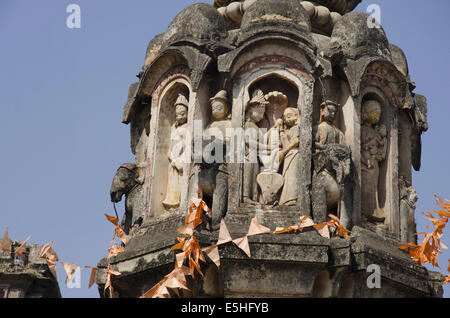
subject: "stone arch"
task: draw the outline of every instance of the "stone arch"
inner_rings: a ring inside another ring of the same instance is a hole
[[[355,282],[354,275],[352,272],[348,272],[344,274],[339,283],[339,286],[337,292],[337,298],[353,298],[354,291],[355,287]]]
[[[368,63],[364,69],[364,72],[360,84],[360,90],[363,90],[368,87],[378,87],[389,100],[391,104],[391,106],[399,109],[404,107],[408,87],[405,76],[401,73],[395,65],[385,60],[375,60]]]
[[[399,202],[398,179],[398,112],[392,104],[393,100],[388,96],[386,96],[384,91],[375,85],[362,87],[357,103],[358,107],[357,111],[361,127],[359,133],[361,136],[363,122],[362,115],[362,108],[365,102],[369,100],[375,100],[380,103],[382,112],[379,124],[384,125],[387,129],[387,144],[386,155],[384,161],[380,163],[380,167],[378,183],[378,188],[380,208],[383,210],[386,217],[385,223],[385,229],[398,236],[399,232]],[[365,186],[361,179],[360,185],[361,189]],[[365,206],[361,195],[361,207]],[[362,154],[362,149],[360,144],[359,148]]]
[[[192,90],[190,81],[188,77],[182,73],[178,73],[163,80],[153,93],[152,104],[152,113],[150,139],[147,153],[149,154],[147,167],[148,171],[148,176],[145,183],[150,217],[158,217],[164,215],[165,208],[162,204],[166,194],[169,164],[168,157],[170,146],[170,140],[171,132],[175,124],[175,118],[173,106],[179,94],[183,94],[189,102],[188,123],[192,117],[192,111],[195,100],[195,95]],[[186,201],[187,193],[187,186],[180,186],[180,191],[181,195],[179,208],[171,212],[178,213],[183,210]],[[187,185],[187,177],[189,173],[189,162],[185,162],[183,169],[183,174],[180,181],[180,185]]]
[[[332,296],[333,282],[330,277],[330,274],[328,270],[323,270],[316,276],[313,287],[311,295],[312,298],[329,298]]]
[[[310,205],[309,188],[311,184],[311,160],[312,138],[312,106],[314,82],[312,78],[296,68],[283,68],[272,61],[268,63],[264,63],[258,67],[253,67],[247,72],[240,74],[239,77],[233,79],[233,107],[232,120],[234,128],[243,128],[245,119],[245,106],[251,98],[251,92],[256,86],[257,82],[271,81],[278,79],[290,87],[290,90],[296,92],[298,95],[293,102],[299,110],[301,114],[300,133],[301,137],[300,150],[300,160],[301,162],[299,170],[299,197],[296,211],[301,211],[300,213],[310,215]],[[243,178],[242,173],[243,169],[243,165],[238,169],[232,169],[240,172],[232,177],[239,181],[240,188],[234,190],[234,196],[242,199],[242,186]],[[229,202],[234,204],[236,207],[236,202]]]

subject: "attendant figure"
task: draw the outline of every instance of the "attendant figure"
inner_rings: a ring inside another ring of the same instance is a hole
[[[330,144],[344,144],[344,135],[334,124],[336,117],[338,109],[340,105],[328,100],[321,105],[321,115],[320,124],[318,125],[317,130],[315,137],[315,145],[316,153],[326,149],[326,146]]]
[[[180,207],[180,181],[183,174],[183,166],[186,161],[185,154],[185,147],[186,149],[185,141],[187,129],[188,106],[188,102],[185,96],[180,93],[174,105],[176,120],[171,132],[170,143],[171,143],[168,156],[169,163],[170,163],[168,172],[166,196],[163,202],[163,206],[168,210]]]
[[[361,129],[361,159],[362,163],[361,168],[362,207],[362,213],[369,222],[376,223],[383,223],[386,219],[384,212],[380,207],[379,200],[379,188],[380,164],[385,160],[387,148],[387,136],[386,127],[378,125],[381,115],[381,106],[379,102],[374,100],[369,100],[364,103],[362,109],[362,119],[363,123]]]
[[[284,183],[281,194],[280,201],[280,205],[296,205],[298,200],[298,188],[297,181],[298,183],[299,155],[299,142],[300,128],[299,126],[300,116],[298,108],[289,107],[285,109],[284,116],[283,127],[280,132],[280,138],[282,149],[279,156],[280,159],[283,163],[282,175],[284,179]]]
[[[259,194],[257,181],[257,177],[260,172],[260,164],[258,158],[258,152],[265,152],[271,148],[268,145],[260,142],[265,138],[257,124],[264,118],[266,107],[269,104],[266,100],[262,91],[258,89],[254,92],[252,100],[247,105],[246,109],[245,136],[245,149],[244,166],[243,189],[243,202],[252,204],[259,202]]]

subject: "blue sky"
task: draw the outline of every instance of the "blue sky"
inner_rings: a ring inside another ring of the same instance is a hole
[[[129,127],[121,123],[122,108],[126,101],[129,84],[135,81],[143,63],[148,42],[157,34],[164,32],[175,15],[185,7],[199,1],[187,0],[154,1],[84,0],[1,0],[0,5],[0,117],[2,121],[0,128],[0,176],[0,199],[1,205],[0,236],[8,226],[12,239],[23,240],[31,234],[33,243],[43,244],[55,240],[54,248],[64,261],[94,266],[106,255],[113,232],[112,225],[106,222],[103,213],[114,214],[109,198],[109,188],[116,169],[121,163],[133,161],[129,143]],[[450,64],[447,60],[450,55],[447,16],[450,6],[448,0],[421,1],[417,0],[367,0],[358,6],[357,11],[366,11],[368,4],[378,4],[381,8],[381,21],[390,41],[403,49],[408,57],[411,77],[417,84],[416,92],[428,97],[430,130],[423,136],[423,156],[422,171],[414,173],[414,184],[420,196],[417,211],[418,231],[424,231],[428,221],[419,213],[435,207],[434,194],[450,199],[449,133],[450,107],[448,100]],[[96,286],[88,289],[89,272],[82,272],[82,289],[69,289],[64,285],[65,275],[61,266],[57,266],[62,297],[98,297]],[[81,7],[81,29],[68,29],[66,7],[74,2]],[[447,251],[440,259],[442,271],[446,269],[450,255]],[[450,227],[443,241],[450,246]],[[446,287],[446,297],[450,297],[450,288]]]

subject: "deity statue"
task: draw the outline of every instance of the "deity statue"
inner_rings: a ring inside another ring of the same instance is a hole
[[[279,203],[279,198],[278,194],[283,186],[284,182],[284,178],[279,172],[282,161],[287,153],[290,149],[281,150],[280,136],[283,125],[283,119],[273,117],[273,125],[263,137],[263,144],[266,145],[259,153],[259,158],[263,167],[262,171],[257,177],[257,182],[261,189],[263,198],[265,204],[270,204],[275,205]],[[272,109],[272,116],[276,113],[274,112],[286,108],[288,104],[288,97],[281,92],[273,91],[262,97],[262,91],[258,90],[255,93],[254,99],[264,99]]]
[[[361,128],[361,162],[362,160],[361,171],[362,199],[362,214],[366,217],[369,222],[376,223],[383,223],[386,219],[384,212],[380,207],[379,202],[379,186],[380,164],[385,160],[387,149],[387,131],[385,125],[379,125],[381,114],[381,106],[379,102],[375,100],[369,100],[364,103],[362,109],[362,118],[363,124]]]
[[[298,198],[298,188],[297,184],[298,180],[299,150],[299,143],[300,129],[299,125],[300,115],[298,108],[289,107],[285,109],[283,117],[284,119],[282,128],[280,131],[280,138],[282,149],[280,152],[280,161],[283,161],[283,166],[282,175],[284,179],[284,183],[280,199],[280,205],[296,205]]]
[[[178,208],[180,204],[180,180],[183,173],[183,166],[186,161],[185,158],[185,139],[187,131],[188,105],[189,105],[188,101],[184,95],[180,94],[179,95],[174,105],[175,109],[175,123],[172,129],[170,140],[171,143],[168,156],[169,163],[169,168],[167,182],[167,187],[166,196],[162,204],[168,211],[172,208]]]
[[[228,195],[228,167],[224,156],[220,158],[214,156],[217,160],[213,162],[205,162],[204,158],[202,163],[196,166],[195,170],[198,175],[198,186],[202,193],[212,199],[211,208],[212,213],[211,224],[211,229],[216,229],[220,226],[220,221],[225,215],[227,209]],[[210,103],[213,120],[206,128],[204,135],[214,131],[219,132],[220,136],[216,134],[214,139],[211,144],[214,145],[214,151],[221,149],[223,155],[226,155],[226,147],[228,138],[227,134],[227,130],[232,128],[231,118],[228,113],[228,99],[226,90],[222,90],[210,99]]]
[[[339,217],[343,226],[349,226],[351,220],[349,208],[345,205],[350,192],[349,185],[346,179],[350,174],[351,170],[351,151],[349,147],[344,144],[344,135],[342,131],[334,125],[334,122],[340,105],[332,101],[328,100],[321,104],[321,116],[319,125],[315,129],[315,139],[314,170],[312,190],[313,204],[313,213],[315,222],[325,222],[328,214],[332,213]]]
[[[213,119],[212,124],[208,125],[206,129],[218,129],[222,134],[226,142],[227,134],[226,130],[231,127],[232,129],[231,118],[228,113],[228,104],[227,91],[223,90],[218,92],[214,97],[210,99],[210,103]]]
[[[246,107],[245,130],[245,149],[244,166],[243,189],[243,202],[252,204],[259,201],[259,196],[257,178],[260,172],[260,164],[258,158],[258,152],[263,152],[269,150],[270,146],[261,142],[264,138],[259,126],[257,124],[264,118],[266,107],[269,103],[264,97],[264,93],[259,89],[254,92],[252,100],[250,100]]]
[[[316,152],[320,152],[321,150],[325,150],[327,145],[332,144],[344,144],[344,134],[338,128],[334,126],[334,122],[336,118],[337,112],[340,105],[339,105],[332,101],[329,100],[321,104],[321,116],[320,123],[317,128],[317,131],[315,137],[315,146]]]

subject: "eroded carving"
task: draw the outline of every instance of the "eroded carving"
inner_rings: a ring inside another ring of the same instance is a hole
[[[344,144],[344,135],[342,131],[334,125],[340,105],[329,100],[321,104],[321,114],[320,123],[315,129],[315,153],[313,157],[314,165],[314,170],[312,190],[313,210],[313,214],[315,222],[325,222],[328,214],[332,213],[338,216],[344,226],[349,226],[351,219],[348,202],[344,199],[349,197],[350,183],[347,179],[351,171],[351,151],[349,147]]]
[[[119,167],[113,179],[110,191],[110,195],[112,203],[117,203],[121,201],[123,196],[125,195],[125,212],[121,224],[126,233],[132,235],[135,231],[142,223],[145,216],[145,211],[143,184],[145,169],[143,168],[138,168],[135,164],[125,163]]]
[[[379,199],[379,188],[380,164],[386,159],[387,145],[387,133],[385,125],[379,125],[381,114],[381,106],[379,102],[375,100],[369,100],[364,103],[362,107],[362,119],[363,123],[361,129],[361,164],[362,214],[369,222],[376,223],[383,223],[386,218],[384,210],[380,208]]]
[[[418,231],[416,231],[415,215],[416,203],[418,201],[418,197],[417,193],[410,183],[402,177],[399,178],[400,202],[400,207],[401,241],[404,243],[413,242],[417,243],[417,236],[412,235]]]
[[[207,136],[206,140],[210,140],[212,136],[212,141],[208,142],[211,151],[209,155],[216,160],[205,162],[203,158],[203,162],[195,167],[195,173],[198,173],[198,185],[203,195],[208,196],[212,200],[211,207],[212,216],[211,221],[211,228],[214,229],[218,228],[220,221],[226,214],[228,198],[228,167],[225,161],[227,140],[227,129],[232,128],[231,117],[228,112],[228,99],[226,90],[222,90],[210,99],[211,112],[213,117],[212,123],[207,126],[203,136]],[[218,158],[216,152],[219,152],[221,158]],[[204,147],[204,154],[208,148]]]

